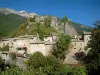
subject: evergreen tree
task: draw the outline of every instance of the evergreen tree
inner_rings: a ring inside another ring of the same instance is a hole
[[[68,24],[68,19],[66,15],[65,15],[62,20],[62,21],[64,24],[64,34],[65,32],[65,27],[67,22]]]

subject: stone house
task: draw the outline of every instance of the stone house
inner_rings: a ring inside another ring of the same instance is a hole
[[[9,47],[9,52],[19,53],[20,54],[24,54],[26,52],[29,54],[31,54],[38,51],[42,53],[44,55],[48,55],[50,51],[51,49],[52,51],[52,48],[55,43],[54,43],[56,40],[57,36],[55,35],[50,36],[52,35],[44,35],[44,37],[43,41],[40,40],[38,35],[26,35],[24,36],[20,36],[16,38],[11,38],[4,40],[0,41],[0,46],[3,47],[5,45],[9,45],[10,49]]]
[[[71,40],[69,51],[72,52],[77,53],[75,52],[83,51],[81,52],[86,52],[85,48],[90,40],[91,40],[91,32],[84,32],[82,36],[78,35],[73,36],[73,38]]]

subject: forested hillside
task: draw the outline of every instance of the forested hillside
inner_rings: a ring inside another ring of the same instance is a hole
[[[6,14],[8,15],[1,13],[0,14],[0,36],[3,37],[1,36],[6,36],[12,32],[13,30],[17,29],[20,25],[21,24],[25,22],[26,18],[20,16],[16,14]]]

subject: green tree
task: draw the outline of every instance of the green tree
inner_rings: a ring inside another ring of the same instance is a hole
[[[0,58],[0,65],[1,65],[3,61],[1,55]]]
[[[49,16],[48,17],[44,19],[44,24],[47,28],[50,27],[52,18],[53,17]]]
[[[0,72],[0,75],[24,75],[24,72],[19,69],[19,67],[15,66],[11,66],[11,68],[6,68],[5,71]]]
[[[61,60],[55,59],[57,58],[52,55],[47,56],[43,56],[40,52],[37,52],[35,53],[31,56],[29,57],[27,63],[26,62],[27,66],[27,69],[25,70],[24,71],[19,68],[20,67],[14,66],[9,67],[11,68],[6,68],[4,71],[0,72],[0,75],[86,75],[86,70],[84,66],[82,67],[74,67],[76,68],[72,67],[67,66],[69,65],[63,64],[59,61]]]
[[[1,48],[0,47],[0,51],[9,51],[9,47],[10,46],[6,45]]]
[[[45,33],[41,30],[40,23],[37,23],[36,27],[38,28],[36,28],[37,34],[38,34],[40,39],[43,40],[43,36]]]
[[[31,23],[32,22],[35,22],[36,16],[36,15],[32,18],[30,18]]]
[[[96,23],[94,23],[94,24],[96,28],[100,28],[100,20],[96,21]]]
[[[16,32],[16,36],[23,35],[25,35],[26,29],[26,27],[27,25],[23,23],[24,24],[21,24],[19,28],[18,28]]]
[[[95,23],[95,27],[92,31],[91,40],[89,42],[87,48],[88,46],[89,51],[87,55],[87,60],[86,61],[87,65],[86,66],[89,73],[93,74],[97,74],[99,72],[100,75],[99,69],[100,71],[100,21]]]
[[[46,57],[41,54],[40,52],[37,52],[33,54],[29,59],[27,63],[27,65],[29,68],[29,69],[33,70],[35,75],[59,75],[61,73],[65,73],[65,69],[64,71],[65,68],[62,67],[65,67],[61,65],[64,65],[57,59],[55,58],[57,57],[51,56],[53,55],[47,56]]]
[[[45,66],[45,57],[39,52],[37,52],[33,54],[29,59],[27,65],[30,67],[34,67],[35,69]]]
[[[53,50],[52,53],[56,58],[61,58],[59,59],[64,60],[68,51],[68,46],[70,42],[71,37],[70,39],[70,37],[63,34],[60,34],[59,38],[56,44],[56,45]]]
[[[69,20],[68,19],[66,15],[62,18],[61,22],[62,21],[64,24],[64,32],[65,34],[65,30],[66,22],[67,24]]]
[[[67,68],[68,70],[67,69],[67,74],[65,75],[87,75],[85,66],[80,66],[76,67]]]

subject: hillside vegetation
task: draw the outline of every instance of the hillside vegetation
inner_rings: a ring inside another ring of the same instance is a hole
[[[20,25],[21,24],[24,22],[25,22],[26,19],[16,14],[6,14],[8,15],[1,13],[0,14],[0,36],[3,37],[1,36],[6,36],[10,34],[13,30],[17,29]]]
[[[73,35],[82,34],[84,30],[85,31],[91,31],[92,28],[88,26],[80,24],[81,23],[72,22],[74,21],[69,21],[68,17],[66,17],[66,15],[62,18],[58,18],[54,16],[45,16],[47,15],[39,16],[40,15],[34,16],[34,18],[27,19],[27,22],[26,20],[27,16],[26,18],[21,16],[17,14],[18,12],[14,10],[8,9],[3,8],[5,9],[0,9],[0,37],[9,37],[7,36],[13,37],[27,34],[31,34],[31,35],[35,34],[39,33],[37,34],[42,34],[46,35],[52,33],[50,32],[63,33],[67,35]]]
[[[48,24],[45,25],[45,21],[44,23],[38,22],[34,22],[30,20],[32,19],[28,18],[26,22],[20,25],[18,29],[17,27],[17,30],[13,31],[13,33],[9,36],[12,37],[16,37],[27,34],[32,35],[40,34],[39,35],[41,36],[50,34],[51,32],[56,33],[57,33],[57,31],[54,27],[50,26],[46,26],[46,25],[50,24],[46,21]]]

